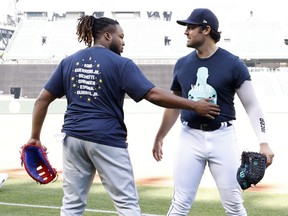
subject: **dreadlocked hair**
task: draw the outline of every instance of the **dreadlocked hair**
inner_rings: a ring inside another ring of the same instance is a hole
[[[83,16],[78,19],[77,31],[76,33],[78,36],[78,41],[80,42],[84,41],[86,46],[91,47],[93,40],[92,32],[93,20],[96,18],[92,16]]]
[[[116,31],[116,25],[119,25],[118,21],[108,18],[104,17],[96,18],[94,16],[90,16],[86,15],[79,18],[78,21],[77,30],[76,34],[78,35],[78,41],[80,42],[84,41],[85,45],[89,47],[91,47],[93,41],[101,36],[104,32],[108,32],[112,33]]]

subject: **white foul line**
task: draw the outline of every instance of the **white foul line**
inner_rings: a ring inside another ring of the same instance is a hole
[[[38,208],[55,209],[60,209],[60,207],[54,206],[35,205],[27,204],[8,203],[6,202],[0,202],[0,205],[12,206],[25,207]],[[102,210],[90,209],[85,209],[86,212],[95,212],[102,213],[119,214],[115,211]],[[162,215],[146,214],[142,214],[142,216],[164,216]]]

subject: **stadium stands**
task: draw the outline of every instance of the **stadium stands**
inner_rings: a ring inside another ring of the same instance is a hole
[[[57,61],[79,49],[84,48],[84,44],[79,44],[77,40],[76,31],[76,19],[67,18],[54,21],[50,21],[47,19],[23,19],[19,24],[3,56],[4,60],[18,60],[18,62],[30,60],[44,60],[53,62]],[[159,59],[174,60],[190,51],[186,46],[186,37],[184,33],[185,28],[176,24],[175,20],[169,21],[158,19],[138,18],[132,19],[123,19],[119,18],[119,21],[124,30],[126,43],[123,55],[135,59]],[[283,29],[283,26],[288,27],[287,23],[282,23],[274,21],[266,22],[268,21],[253,20],[232,21],[227,25],[222,25],[228,27],[222,30],[222,38],[218,45],[234,53],[244,59],[278,59],[287,60],[288,47],[285,43],[285,36],[284,31],[288,31],[287,29]],[[170,37],[170,45],[165,45],[164,40],[165,35]],[[46,43],[42,45],[42,36],[46,37]]]
[[[241,21],[236,21],[232,22],[227,30],[230,36],[230,44],[226,47],[236,54],[237,54],[243,58],[248,59],[258,58],[259,59],[271,59],[275,58],[280,59],[287,59],[288,47],[284,42],[286,30],[288,33],[288,29],[283,28],[285,22],[269,21],[255,20],[251,20]]]
[[[123,55],[144,62],[156,61],[174,63],[177,58],[192,50],[185,47],[186,39],[183,26],[177,25],[175,21],[188,15],[192,9],[176,2],[165,2],[154,0],[139,1],[127,0],[123,2],[115,0],[98,0],[96,4],[92,6],[90,0],[83,0],[82,5],[76,0],[63,1],[51,0],[36,1],[32,0],[2,0],[4,8],[0,9],[1,21],[11,24],[16,25],[16,29],[2,57],[7,61],[15,61],[22,63],[32,62],[37,63],[54,63],[79,49],[84,48],[84,44],[79,44],[76,37],[76,24],[77,18],[85,14],[93,14],[98,17],[107,16],[118,20],[124,29],[126,46]],[[288,50],[288,23],[283,1],[279,0],[268,1],[264,8],[255,1],[235,2],[224,0],[218,2],[206,0],[199,2],[194,2],[192,7],[208,7],[215,11],[220,21],[220,29],[222,36],[219,45],[247,60],[254,59],[258,64],[262,59],[278,61],[278,65],[272,67],[287,66],[288,62],[286,54]],[[170,39],[169,44],[165,44],[164,39],[166,35]],[[45,43],[41,44],[43,38]]]
[[[3,59],[21,62],[31,60],[50,60],[58,60],[80,49],[85,47],[83,43],[81,44],[77,41],[76,30],[76,20],[66,19],[62,19],[59,21],[37,20],[28,20],[22,20],[14,34],[10,44],[6,49],[4,56],[3,54]],[[123,56],[130,57],[136,59],[175,59],[189,51],[185,44],[184,27],[180,28],[175,23],[159,20],[126,20],[124,19],[119,21],[124,30],[125,37],[124,39],[126,44],[124,50]],[[165,46],[164,39],[165,35],[169,36],[171,40],[170,45]],[[45,36],[46,38],[45,44],[42,44],[42,37]]]
[[[94,14],[72,4],[67,6],[66,11],[54,11],[39,4],[33,9],[28,9],[28,5],[20,0],[25,7],[16,23],[12,37],[2,56],[0,67],[3,78],[0,82],[1,91],[7,92],[12,85],[23,87],[23,96],[30,98],[36,97],[44,82],[50,75],[59,61],[66,56],[85,47],[84,43],[78,43],[76,32],[77,17],[84,14]],[[186,45],[185,27],[178,25],[175,21],[190,13],[190,9],[170,6],[162,5],[151,0],[143,8],[125,5],[117,5],[118,10],[111,10],[108,1],[101,4],[94,13],[96,17],[103,15],[117,19],[123,28],[125,45],[122,55],[133,59],[155,84],[166,89],[169,88],[173,66],[177,59],[191,51]],[[250,17],[242,15],[242,11],[233,11],[242,17],[227,17],[226,11],[217,7],[216,11],[219,15],[222,37],[218,45],[239,56],[249,67],[259,87],[267,97],[273,97],[279,95],[287,95],[287,80],[283,72],[287,73],[288,61],[288,19],[269,19],[273,16],[262,19],[253,16],[250,10]],[[164,43],[165,35],[170,39],[169,45]],[[28,83],[33,78],[33,87]],[[164,16],[169,12],[169,18]],[[233,6],[227,0],[228,5]],[[11,63],[16,63],[13,67]]]
[[[79,49],[84,47],[83,45],[82,47],[77,43],[76,30],[76,26],[75,21],[70,20],[50,22],[46,20],[23,20],[19,25],[12,38],[11,43],[7,48],[3,58],[10,60],[17,60],[18,62],[22,60],[51,60],[55,59],[59,60]],[[44,45],[42,42],[42,37],[46,37]]]
[[[76,0],[69,0],[69,4],[55,0],[46,1],[20,0],[3,0],[2,4],[8,9],[0,9],[0,14],[7,12],[6,22],[17,24],[13,37],[2,56],[7,61],[27,62],[54,63],[79,49],[84,47],[84,44],[79,44],[75,35],[77,18],[85,14],[93,14],[99,18],[104,15],[118,20],[124,29],[126,46],[123,55],[139,60],[151,62],[157,60],[173,63],[176,59],[190,51],[185,47],[186,39],[183,26],[177,25],[175,21],[188,15],[192,9],[176,2],[165,2],[154,0],[138,1],[128,0],[121,2],[114,0],[98,0],[96,4],[91,7],[91,1],[85,0],[81,4]],[[199,2],[194,2],[192,7],[208,7],[214,10],[220,19],[220,31],[222,31],[222,38],[219,45],[234,53],[244,60],[254,59],[254,65],[262,60],[277,60],[278,65],[272,67],[287,66],[288,62],[286,54],[288,50],[288,23],[283,1],[279,0],[268,1],[264,8],[255,1],[234,2],[223,0],[218,2],[206,0]],[[170,43],[165,45],[164,40],[165,35],[169,38]],[[45,43],[41,44],[44,37]]]

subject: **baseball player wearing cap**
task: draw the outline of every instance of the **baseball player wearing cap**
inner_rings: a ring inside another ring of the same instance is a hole
[[[195,49],[189,54],[179,59],[176,63],[174,70],[174,76],[171,89],[174,94],[196,101],[202,98],[210,98],[212,103],[219,105],[221,112],[215,119],[205,119],[194,112],[185,110],[165,109],[161,125],[155,138],[153,149],[153,156],[159,162],[163,157],[162,145],[165,137],[180,115],[180,119],[182,123],[177,150],[175,154],[174,171],[174,195],[167,215],[188,215],[193,202],[207,164],[217,186],[223,207],[227,215],[247,216],[243,203],[241,188],[236,179],[237,170],[240,164],[240,152],[237,145],[233,122],[236,118],[235,114],[234,99],[235,93],[239,97],[246,111],[260,143],[260,152],[267,156],[267,167],[271,164],[274,155],[267,142],[264,115],[255,95],[248,70],[244,63],[236,56],[215,45],[220,39],[218,19],[213,12],[205,8],[199,8],[194,10],[186,20],[178,20],[177,23],[186,27],[185,34],[187,38],[187,46]]]

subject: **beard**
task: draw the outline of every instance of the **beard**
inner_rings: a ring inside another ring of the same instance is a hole
[[[186,46],[192,48],[197,49],[203,45],[204,44],[204,40],[199,40],[197,41],[187,42]]]
[[[109,49],[115,53],[121,56],[121,53],[120,48],[117,44],[112,41],[111,45],[110,45]]]

